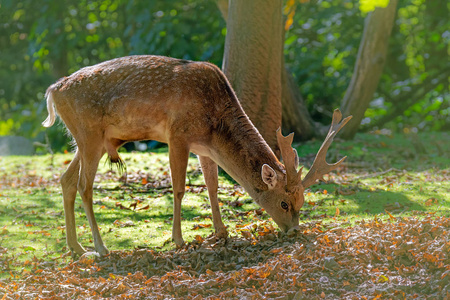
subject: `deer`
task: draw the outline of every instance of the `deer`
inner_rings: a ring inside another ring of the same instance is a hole
[[[330,129],[307,175],[302,179],[302,168],[298,169],[299,161],[297,151],[292,147],[293,135],[283,136],[280,129],[276,133],[283,163],[277,157],[247,116],[224,73],[215,64],[151,55],[136,55],[118,58],[83,68],[67,77],[63,77],[50,86],[45,93],[48,116],[42,123],[44,127],[51,127],[59,116],[76,144],[75,154],[67,169],[60,179],[62,189],[67,245],[73,255],[81,255],[87,252],[77,239],[74,208],[77,191],[80,195],[91,231],[96,252],[101,256],[107,256],[109,251],[102,240],[93,210],[93,184],[100,159],[106,154],[111,163],[124,164],[118,153],[118,148],[129,141],[154,140],[168,144],[169,166],[173,192],[173,212],[172,239],[178,248],[184,245],[181,229],[181,205],[185,192],[186,171],[190,152],[197,154],[207,188],[216,238],[227,238],[227,230],[221,218],[217,192],[219,166],[240,184],[257,204],[265,210],[283,232],[299,226],[299,212],[304,202],[304,190],[343,163],[346,157],[333,164],[328,164],[325,159],[327,151],[337,133],[350,120],[351,116],[342,120],[342,114],[337,108],[334,112]]]

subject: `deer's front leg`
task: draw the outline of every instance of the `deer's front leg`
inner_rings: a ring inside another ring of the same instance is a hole
[[[178,247],[182,246],[184,243],[181,230],[181,204],[185,191],[185,187],[186,171],[188,160],[189,154],[189,150],[186,144],[178,142],[169,142],[169,153],[170,167],[173,190],[173,225],[172,238],[175,243]]]
[[[92,147],[89,147],[82,152],[81,163],[80,176],[78,184],[78,190],[83,201],[85,211],[88,219],[92,234],[96,251],[102,256],[109,254],[109,251],[104,244],[100,235],[97,223],[94,215],[93,206],[93,184],[99,161],[103,154],[102,150],[93,145]]]
[[[207,188],[208,189],[209,199],[210,200],[214,226],[217,238],[227,238],[227,232],[226,228],[223,223],[221,218],[217,192],[218,190],[218,166],[214,161],[207,157],[203,156],[199,156],[199,159]]]

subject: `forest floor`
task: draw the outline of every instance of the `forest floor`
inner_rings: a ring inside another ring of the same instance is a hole
[[[177,250],[171,240],[172,197],[167,153],[164,149],[149,153],[122,153],[128,169],[123,177],[102,161],[95,181],[94,210],[103,240],[112,253],[101,259],[94,254],[72,257],[66,246],[60,177],[73,157],[72,153],[26,157],[0,157],[0,299],[103,299],[164,299],[171,298],[204,299],[450,299],[450,156],[450,135],[446,133],[433,133],[390,135],[377,132],[358,135],[354,141],[335,140],[329,151],[328,162],[334,161],[345,155],[349,156],[341,169],[325,177],[328,182],[315,185],[305,192],[305,204],[301,211],[299,230],[281,233],[267,214],[226,174],[221,174],[219,193],[222,216],[229,233],[229,239],[217,240],[214,236],[207,194],[197,159],[193,156],[189,161],[186,194],[182,206],[182,228],[186,246]],[[89,226],[78,195],[75,210],[78,241],[92,251],[93,244]],[[322,141],[313,141],[295,145],[306,169],[310,165]]]

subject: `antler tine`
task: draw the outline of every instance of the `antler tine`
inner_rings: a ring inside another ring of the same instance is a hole
[[[281,133],[280,127],[277,131],[277,139],[280,150],[285,167],[287,176],[287,185],[290,186],[295,185],[299,180],[299,174],[296,169],[296,162],[297,156],[295,151],[292,147],[292,145],[294,134],[292,133],[285,137]]]
[[[333,114],[332,121],[328,134],[318,152],[312,165],[310,170],[303,180],[302,183],[303,187],[306,188],[314,184],[318,180],[323,180],[323,176],[328,173],[337,168],[346,158],[346,156],[344,157],[336,163],[332,164],[328,164],[326,161],[326,156],[328,149],[337,133],[341,130],[352,117],[353,116],[349,116],[342,120],[342,114],[339,109],[336,109]]]

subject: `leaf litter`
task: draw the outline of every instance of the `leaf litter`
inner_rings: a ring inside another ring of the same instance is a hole
[[[66,265],[54,264],[36,264],[30,274],[17,278],[0,279],[0,296],[4,299],[31,298],[50,299],[82,298],[97,299],[107,298],[122,299],[161,299],[174,298],[197,299],[342,299],[447,299],[450,295],[450,219],[423,213],[423,219],[388,216],[387,221],[377,217],[371,220],[364,220],[352,227],[343,227],[335,223],[310,222],[286,233],[280,233],[268,222],[238,226],[236,230],[238,234],[225,239],[218,240],[212,235],[206,238],[199,236],[182,248],[159,252],[144,248],[131,251],[114,251],[106,258],[86,254]]]
[[[214,236],[203,237],[198,235],[182,248],[164,251],[139,247],[131,251],[113,251],[108,257],[100,258],[94,255],[86,255],[71,261],[68,253],[52,259],[45,256],[22,261],[8,254],[8,249],[0,246],[0,269],[10,273],[10,277],[0,279],[0,299],[34,298],[39,299],[64,299],[68,298],[159,299],[175,298],[198,299],[423,299],[450,299],[450,219],[430,213],[414,211],[416,218],[394,217],[395,210],[403,210],[402,203],[384,206],[385,214],[376,215],[373,219],[360,221],[350,227],[348,223],[324,223],[320,220],[302,224],[298,230],[292,230],[287,234],[278,232],[270,222],[237,224],[232,236],[225,240],[216,240]],[[365,167],[358,175],[341,174],[328,176],[329,181],[341,184],[340,188],[335,190],[335,198],[344,204],[344,200],[337,197],[352,195],[366,188],[360,180],[384,175],[377,184],[388,188],[395,184],[407,184],[411,181],[430,182],[444,182],[449,180],[449,169],[428,170],[412,174],[395,168],[373,174],[380,164],[374,162],[369,169]],[[154,177],[143,171],[129,173],[123,180],[124,184],[115,189],[129,190],[138,193],[156,189],[162,193],[170,193],[170,178],[166,171]],[[45,178],[24,169],[13,176],[3,174],[0,178],[0,188],[33,188],[58,187],[59,175]],[[234,197],[224,212],[241,207],[246,202],[244,194],[236,186],[225,191],[228,196]],[[136,211],[147,209],[145,203],[136,200],[128,206],[117,201],[116,208]],[[233,210],[229,217],[245,215],[256,221],[263,211],[255,210],[254,213]],[[117,177],[115,171],[97,175],[96,182],[115,181]],[[424,201],[424,206],[437,206],[445,200],[431,197]],[[206,187],[188,183],[187,191],[194,193],[203,192]],[[322,205],[322,199],[305,207],[307,212]],[[132,222],[116,220],[116,227],[135,226]],[[34,247],[24,246],[23,251],[34,253]],[[199,223],[192,230],[212,226]],[[8,235],[7,226],[1,228],[0,235]],[[45,235],[45,231],[29,231],[34,235]],[[335,218],[344,213],[336,206]],[[379,188],[370,186],[369,192],[377,192]],[[377,160],[385,160],[384,155]],[[318,190],[324,195],[326,190]]]

